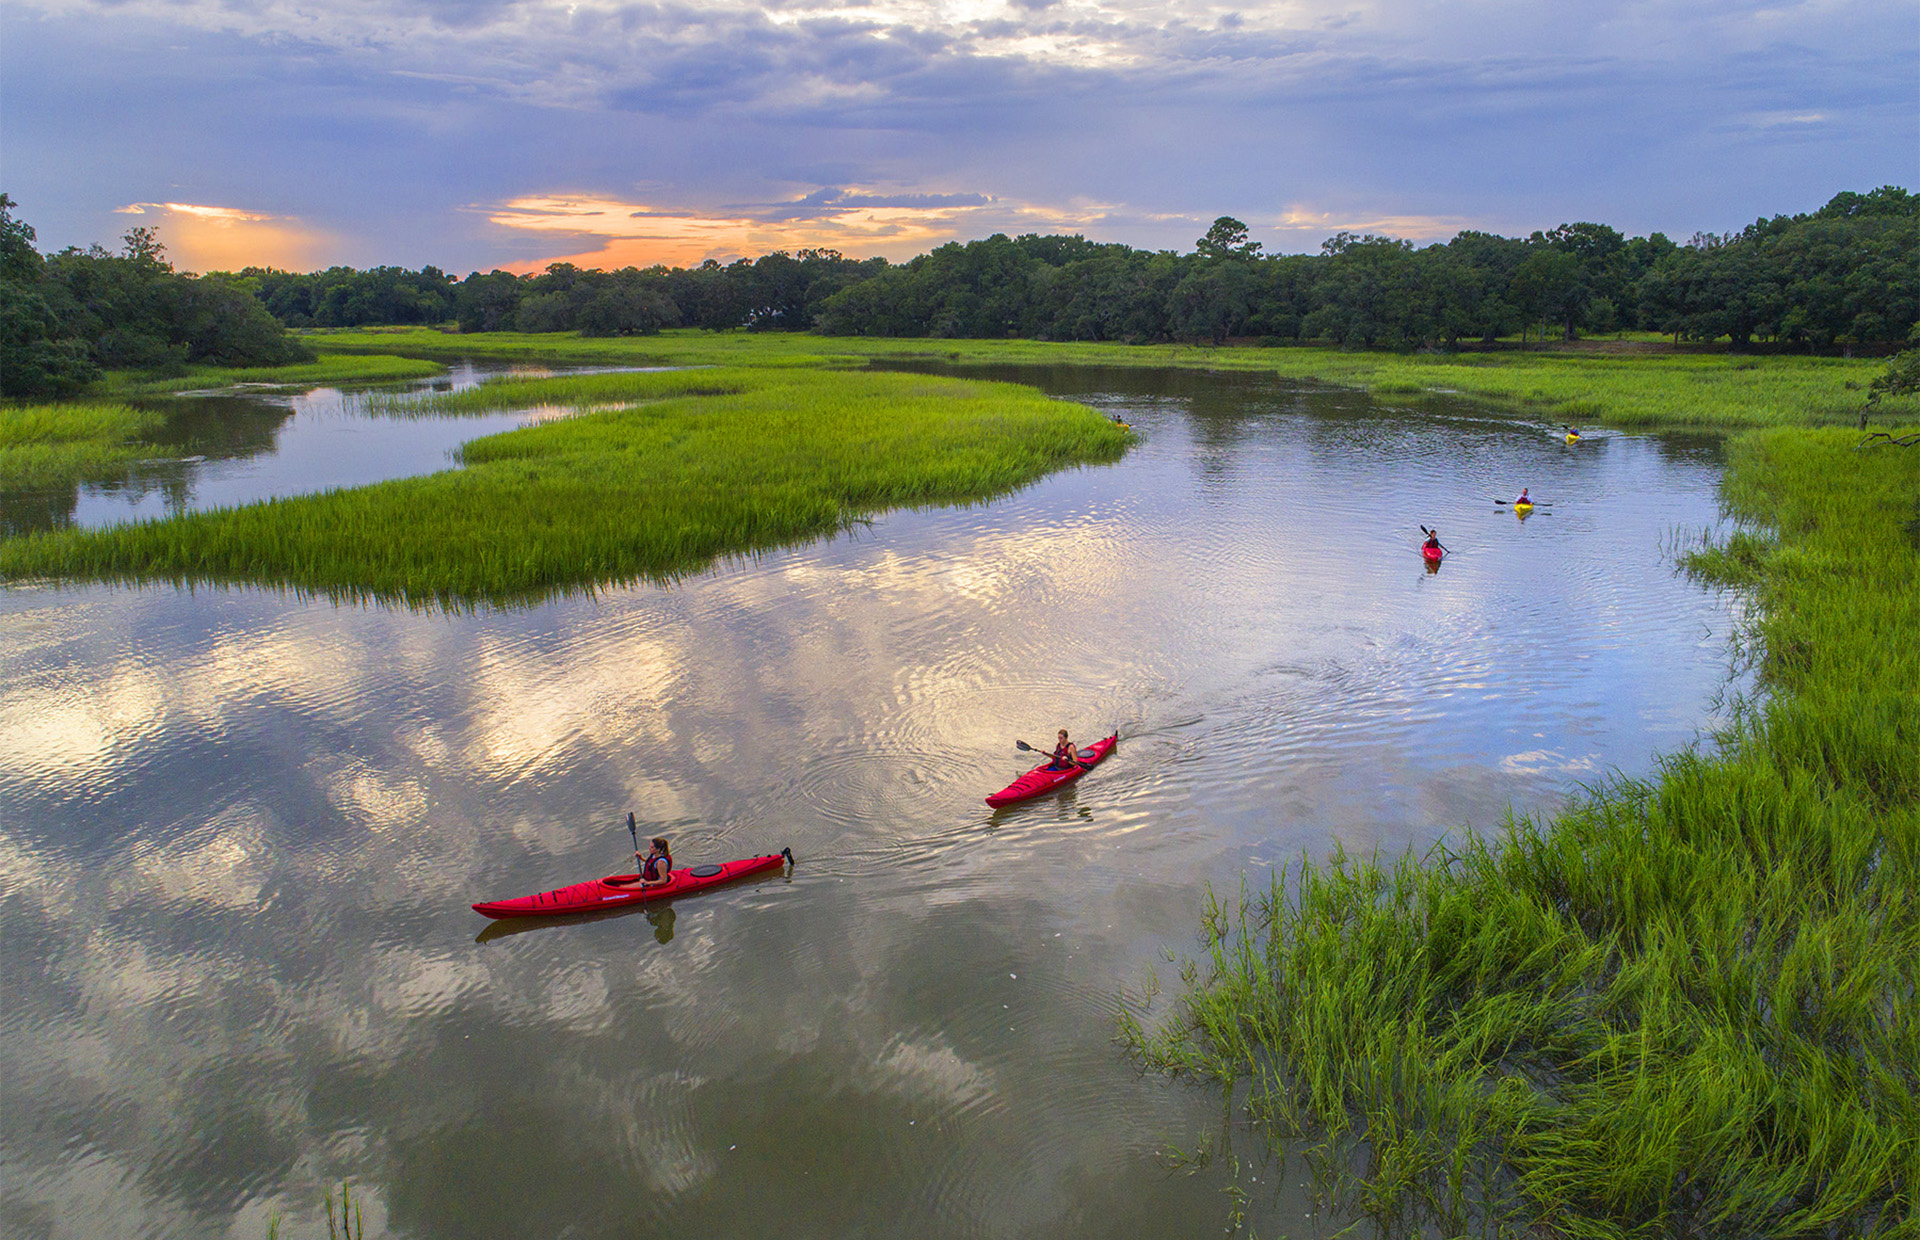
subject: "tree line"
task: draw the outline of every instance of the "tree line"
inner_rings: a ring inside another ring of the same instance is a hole
[[[313,354],[250,292],[219,276],[192,276],[174,272],[152,228],[135,228],[126,234],[119,254],[97,246],[42,256],[35,248],[35,230],[14,215],[12,199],[0,193],[0,396],[57,396],[79,391],[109,368],[174,373],[191,364],[265,367],[312,359]]]
[[[1907,341],[1920,321],[1920,197],[1887,186],[1867,194],[1841,193],[1815,213],[1760,220],[1736,234],[1698,236],[1681,245],[1658,233],[1633,239],[1604,224],[1570,223],[1520,239],[1467,230],[1444,243],[1417,248],[1407,240],[1342,232],[1324,243],[1318,255],[1262,256],[1241,222],[1222,216],[1188,255],[1093,243],[1079,237],[1003,236],[941,247],[826,300],[816,329],[833,334],[1150,342],[1164,340],[1223,342],[1235,337],[1387,348],[1455,345],[1538,331],[1570,339],[1585,331],[1651,330],[1682,340],[1729,339],[1737,348],[1763,341],[1817,348]]]
[[[1728,339],[1738,348],[1765,341],[1817,349],[1905,341],[1920,319],[1920,197],[1890,185],[1867,193],[1842,192],[1814,213],[1762,219],[1734,234],[1701,234],[1680,244],[1659,233],[1631,238],[1604,224],[1579,221],[1517,239],[1472,230],[1425,248],[1388,236],[1339,232],[1312,255],[1263,255],[1240,221],[1222,216],[1188,254],[1038,234],[950,243],[904,263],[850,259],[824,248],[680,268],[586,270],[561,262],[529,276],[495,270],[458,281],[435,268],[332,269],[307,275],[254,268],[230,276],[290,327],[457,322],[462,331],[576,331],[590,335],[646,334],[671,326],[905,337],[1023,338],[1122,342],[1260,340],[1393,348],[1446,347],[1536,332],[1572,339],[1582,332],[1654,331],[1682,340]]]
[[[284,328],[457,324],[461,331],[577,332],[600,336],[648,334],[670,326],[902,337],[1026,338],[1067,341],[1315,342],[1374,348],[1450,347],[1532,333],[1565,337],[1630,329],[1746,347],[1758,342],[1820,350],[1913,341],[1920,319],[1920,197],[1892,185],[1866,193],[1842,192],[1815,212],[1759,220],[1736,233],[1698,235],[1680,244],[1659,233],[1631,238],[1602,223],[1569,223],[1519,239],[1468,230],[1439,245],[1342,231],[1311,255],[1264,255],[1241,221],[1221,216],[1189,253],[1142,250],[1074,235],[1005,235],[948,244],[900,264],[814,249],[680,268],[585,269],[562,262],[530,275],[495,270],[458,279],[435,267],[334,268],[305,274],[262,268],[194,277],[173,272],[151,229],[131,230],[120,253],[70,248],[44,258],[0,194],[0,392],[13,395],[71,392],[106,368],[163,369],[199,362],[265,366],[306,356]]]
[[[810,330],[827,298],[887,270],[886,259],[854,260],[825,249],[775,253],[725,264],[711,259],[691,269],[660,267],[606,271],[557,262],[538,274],[523,275],[497,270],[457,280],[431,265],[416,272],[393,266],[361,271],[342,267],[306,274],[250,267],[227,278],[252,292],[282,323],[294,328],[457,323],[462,331],[578,332],[592,336],[648,334],[673,326],[759,330]]]

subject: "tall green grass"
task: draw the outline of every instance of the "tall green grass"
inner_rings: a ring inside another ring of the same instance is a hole
[[[578,364],[745,366],[859,365],[875,359],[927,358],[959,364],[1077,364],[1111,366],[1168,366],[1257,373],[1364,388],[1386,395],[1463,394],[1558,420],[1625,427],[1694,427],[1729,430],[1806,424],[1854,424],[1865,402],[1867,384],[1885,367],[1883,361],[1770,355],[1667,353],[1644,354],[1478,353],[1412,355],[1313,348],[1208,348],[1193,346],[819,337],[786,333],[720,333],[682,329],[650,337],[618,339],[508,333],[458,335],[424,330],[411,332],[340,332],[310,337],[310,343],[324,351],[387,352],[424,357],[509,357]],[[1877,420],[1910,420],[1920,413],[1920,401],[1886,402]]]
[[[1390,1234],[1604,1237],[1911,1236],[1920,1225],[1920,497],[1920,451],[1854,448],[1856,433],[1782,430],[1751,434],[1735,442],[1725,493],[1735,513],[1773,533],[1744,533],[1692,557],[1695,572],[1754,591],[1758,617],[1748,636],[1766,691],[1712,753],[1670,756],[1654,781],[1613,781],[1550,822],[1511,821],[1497,843],[1470,837],[1425,857],[1308,859],[1264,890],[1206,909],[1203,949],[1164,1023],[1130,1008],[1123,1035],[1150,1066],[1220,1086],[1276,1149],[1299,1149],[1335,1207]]]
[[[423,358],[389,355],[322,354],[316,361],[271,367],[238,368],[203,365],[189,367],[181,374],[158,377],[138,372],[110,372],[90,389],[97,395],[126,397],[250,385],[301,387],[320,385],[365,385],[396,382],[431,377],[445,370],[441,363]]]
[[[58,486],[119,476],[130,464],[153,453],[141,440],[164,422],[162,413],[116,404],[66,403],[0,408],[0,486]]]
[[[1003,493],[1067,465],[1116,459],[1131,437],[1096,412],[1015,385],[922,376],[792,368],[704,374],[589,376],[558,381],[589,400],[646,398],[646,403],[582,415],[474,441],[464,448],[465,468],[360,488],[96,530],[37,534],[0,542],[0,577],[265,582],[347,598],[369,596],[451,606],[509,602],[638,578],[670,579],[721,557],[827,533],[888,508],[972,501]],[[536,385],[488,385],[463,401],[520,400]]]
[[[712,396],[738,394],[754,386],[753,374],[747,370],[702,368],[652,372],[623,372],[537,377],[507,375],[493,377],[478,385],[455,392],[427,393],[376,393],[368,398],[369,411],[390,415],[425,416],[475,414],[507,410],[545,408],[591,409],[678,396]]]

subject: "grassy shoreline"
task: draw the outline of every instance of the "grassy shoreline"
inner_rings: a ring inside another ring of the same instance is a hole
[[[238,368],[202,365],[189,367],[182,374],[158,377],[138,372],[112,372],[95,383],[88,398],[121,398],[220,389],[239,386],[304,387],[323,385],[375,385],[427,378],[442,373],[446,367],[432,359],[379,354],[325,353],[315,361],[268,367]]]
[[[552,384],[593,387],[588,406],[621,406],[473,441],[464,448],[465,468],[358,488],[88,531],[63,530],[0,541],[0,578],[255,582],[349,598],[398,599],[414,605],[508,604],[630,579],[673,579],[715,559],[827,533],[885,509],[980,500],[1007,492],[1063,467],[1118,458],[1131,436],[1092,410],[1046,398],[1032,389],[987,381],[793,368],[505,380],[450,399],[518,405]]]
[[[1300,1149],[1334,1207],[1389,1234],[1462,1233],[1599,1237],[1900,1235],[1920,1221],[1920,625],[1920,451],[1857,448],[1853,432],[1779,429],[1735,441],[1725,492],[1732,512],[1774,533],[1745,532],[1690,558],[1694,572],[1753,590],[1760,606],[1750,635],[1768,695],[1710,754],[1669,756],[1657,780],[1613,782],[1549,822],[1514,821],[1497,840],[1470,838],[1427,857],[1306,859],[1267,889],[1206,910],[1203,947],[1165,1021],[1135,1007],[1124,1020],[1124,1038],[1151,1068],[1215,1084],[1273,1147]]]
[[[123,404],[75,403],[19,406],[0,410],[0,487],[57,487],[118,477],[131,465],[153,453],[142,440],[160,426],[165,416],[154,410],[132,408]]]
[[[585,338],[569,333],[530,335],[515,333],[457,334],[420,330],[315,334],[308,341],[325,352],[387,353],[426,358],[494,357],[576,364],[859,367],[873,360],[927,359],[962,365],[1008,364],[1173,367],[1256,373],[1363,388],[1378,395],[1416,399],[1429,392],[1465,395],[1555,420],[1633,428],[1696,428],[1730,430],[1789,425],[1853,425],[1865,400],[1867,383],[1884,368],[1885,360],[1686,353],[1655,355],[1528,353],[1393,354],[1308,347],[1261,348],[838,337],[673,330],[647,337]],[[1875,421],[1915,420],[1920,400],[1885,401]]]

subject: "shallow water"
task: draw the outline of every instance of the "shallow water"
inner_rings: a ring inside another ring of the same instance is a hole
[[[324,1235],[323,1186],[351,1176],[373,1236],[1197,1236],[1226,1217],[1226,1168],[1169,1174],[1160,1151],[1218,1133],[1217,1100],[1136,1072],[1113,1045],[1115,998],[1194,943],[1203,891],[1307,854],[1412,846],[1563,803],[1582,780],[1639,773],[1713,724],[1734,604],[1676,576],[1663,549],[1675,532],[1713,524],[1720,463],[1712,443],[1597,434],[1568,447],[1553,429],[1459,405],[1401,410],[1366,397],[1240,376],[1050,368],[1007,373],[1125,414],[1142,441],[1119,465],[1067,472],[980,507],[886,514],[854,534],[724,565],[673,588],[624,587],[517,611],[441,616],[231,589],[15,588],[0,593],[0,1227],[5,1236],[263,1236],[274,1212],[290,1236]],[[621,869],[629,808],[686,863],[793,848],[793,873],[602,920],[494,931],[466,905]],[[997,813],[982,804],[1059,725],[1084,743],[1118,725],[1116,754],[1063,794]],[[1243,1180],[1262,1234],[1331,1235],[1301,1191],[1254,1163]],[[1430,574],[1416,552],[1419,523],[1437,527],[1453,555]],[[1551,503],[1523,523],[1491,502],[1524,486]]]
[[[457,467],[461,444],[572,411],[554,408],[453,416],[415,417],[376,412],[371,403],[383,392],[445,392],[461,390],[503,373],[537,377],[560,373],[590,373],[586,368],[554,369],[492,363],[461,363],[432,379],[377,388],[244,391],[222,389],[149,402],[166,413],[167,422],[154,436],[154,454],[114,481],[32,489],[0,488],[0,535],[69,527],[92,528],[280,497],[363,485]]]

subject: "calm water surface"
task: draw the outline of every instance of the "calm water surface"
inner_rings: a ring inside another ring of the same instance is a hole
[[[1307,854],[1404,847],[1563,803],[1581,781],[1639,772],[1713,723],[1734,604],[1674,576],[1664,543],[1715,521],[1719,459],[1712,445],[1599,434],[1571,448],[1550,429],[1461,406],[1420,410],[1254,378],[1084,369],[1006,372],[1126,415],[1143,441],[1121,464],[1066,473],[982,507],[888,514],[852,535],[723,566],[673,589],[623,588],[519,611],[446,616],[229,589],[13,588],[0,594],[0,1227],[8,1237],[236,1237],[324,1235],[323,1186],[350,1176],[367,1205],[368,1234],[416,1237],[1195,1237],[1225,1219],[1227,1172],[1169,1173],[1159,1152],[1218,1130],[1215,1099],[1135,1072],[1113,1044],[1115,997],[1194,944],[1203,891]],[[549,888],[621,867],[629,808],[687,864],[793,848],[795,870],[656,910],[501,934],[467,904]],[[1063,795],[995,813],[981,803],[1060,725],[1084,741],[1120,727],[1116,755]],[[1299,1188],[1255,1164],[1253,1222],[1268,1234],[1331,1235]],[[1554,504],[1523,523],[1490,502],[1525,485]],[[1417,555],[1418,523],[1437,526],[1454,555],[1430,574]]]
[[[89,528],[419,475],[457,466],[459,446],[473,439],[573,412],[553,407],[450,417],[417,417],[377,412],[374,403],[384,391],[457,391],[504,373],[535,377],[615,368],[561,368],[470,362],[456,365],[431,380],[376,389],[313,388],[305,391],[225,389],[150,402],[167,414],[166,424],[154,435],[154,456],[133,466],[122,480],[36,489],[0,489],[0,535],[76,526]]]

